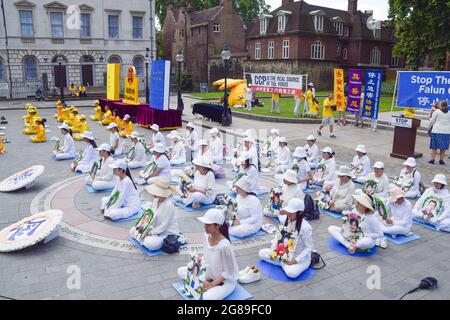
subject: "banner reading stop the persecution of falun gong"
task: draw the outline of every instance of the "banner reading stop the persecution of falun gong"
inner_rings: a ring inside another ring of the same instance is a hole
[[[381,90],[383,74],[383,70],[366,70],[365,77],[365,89],[363,107],[362,117],[372,119],[378,119],[378,115],[380,102]]]
[[[119,100],[120,96],[120,64],[108,64],[107,67],[107,99],[112,100]]]
[[[397,106],[400,107],[422,109],[429,109],[438,101],[445,100],[449,100],[450,96],[450,72],[437,72],[403,71],[398,73],[398,87]]]
[[[349,69],[348,98],[346,111],[351,112],[355,114],[359,114],[361,102],[361,94],[362,84],[363,70],[359,69]]]
[[[345,110],[346,105],[345,107],[344,86],[344,70],[342,69],[334,69],[334,96],[337,109],[338,110]]]
[[[302,87],[303,75],[280,74],[274,73],[250,73],[252,81],[252,86],[251,88],[253,92],[277,93],[281,94],[294,95],[298,95],[302,94]]]
[[[134,105],[139,105],[139,87],[138,89],[139,80],[136,75],[136,71],[134,66],[130,66],[127,71],[127,75],[124,80],[124,96],[123,103]]]

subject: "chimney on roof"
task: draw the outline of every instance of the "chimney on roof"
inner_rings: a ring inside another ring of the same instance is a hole
[[[353,16],[357,14],[358,10],[357,6],[358,2],[357,0],[348,0],[348,13]]]
[[[372,16],[373,14],[373,10],[366,10],[363,12],[367,15]]]
[[[223,7],[224,7],[225,10],[229,10],[227,11],[230,12],[230,10],[234,10],[233,7],[233,0],[220,0],[219,5]]]
[[[167,10],[168,12],[173,10],[173,0],[168,0],[167,6]]]
[[[188,13],[192,13],[194,10],[192,5],[192,1],[190,0],[189,0],[187,10]]]
[[[294,2],[294,0],[282,0],[282,6],[289,5],[289,4]]]

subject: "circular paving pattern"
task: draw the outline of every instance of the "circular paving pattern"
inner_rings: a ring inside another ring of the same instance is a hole
[[[64,212],[60,236],[68,240],[93,247],[121,252],[136,253],[142,252],[129,241],[129,228],[133,225],[134,221],[116,223],[105,219],[100,212],[100,199],[109,193],[89,193],[85,188],[84,175],[78,175],[54,184],[41,191],[33,200],[30,206],[31,214],[52,209],[58,209]],[[188,242],[187,247],[180,253],[189,254],[194,251],[202,251],[203,225],[195,218],[203,215],[206,210],[189,213],[179,207],[175,207],[179,226]],[[272,239],[272,235],[266,235],[256,238],[233,242],[235,250],[239,250],[258,246],[269,243]],[[264,174],[259,177],[261,185],[268,188],[276,184],[273,174]],[[227,179],[216,180],[217,192],[222,193],[227,191],[226,183]],[[152,198],[145,191],[143,187],[137,187],[142,201],[148,201]],[[265,217],[263,223],[273,223],[271,219]],[[267,201],[268,195],[262,201],[263,206]],[[228,180],[233,178],[230,173]]]

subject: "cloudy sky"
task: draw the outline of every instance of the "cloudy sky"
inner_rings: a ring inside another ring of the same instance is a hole
[[[362,11],[367,10],[374,10],[374,19],[379,20],[386,20],[388,15],[389,6],[388,4],[388,0],[358,0],[358,9]],[[322,6],[344,10],[347,10],[348,0],[306,0],[306,2],[310,4]],[[266,0],[266,3],[270,5],[273,10],[281,5],[281,0]]]

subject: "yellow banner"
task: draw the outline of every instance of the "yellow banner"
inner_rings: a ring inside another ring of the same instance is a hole
[[[125,84],[124,89],[124,97],[123,102],[128,104],[139,105],[139,87],[138,89],[139,80],[136,76],[136,71],[134,66],[130,66],[128,69],[127,75],[124,80]]]
[[[107,67],[107,99],[112,100],[119,100],[120,98],[120,64],[108,64]]]
[[[336,105],[336,109],[339,111],[345,111],[346,109],[346,103],[344,93],[344,70],[342,69],[334,69],[334,97]]]

